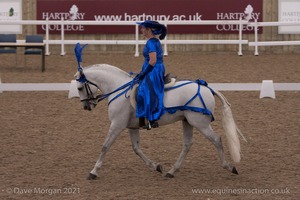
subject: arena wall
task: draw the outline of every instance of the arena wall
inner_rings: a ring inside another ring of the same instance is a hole
[[[219,45],[168,45],[168,51],[190,51],[213,52],[234,52],[238,51],[238,45],[227,45],[221,44]],[[259,41],[279,41],[300,40],[300,34],[278,34],[278,27],[263,27],[263,33],[259,35]],[[169,34],[167,39],[202,39],[206,40],[211,39],[238,39],[238,34]],[[134,39],[134,35],[128,34],[111,34],[107,35],[103,34],[86,34],[74,35],[65,35],[65,39],[79,40],[84,39],[106,40],[119,39],[127,39],[131,40]],[[263,0],[263,22],[273,22],[278,21],[278,0]],[[284,53],[300,53],[300,46],[292,45],[294,46],[275,46],[259,47],[259,52]],[[36,10],[37,0],[23,0],[23,20],[36,20]],[[134,52],[134,45],[91,45],[90,49],[98,51],[130,51]],[[32,25],[23,25],[23,35],[18,35],[18,39],[24,39],[25,35],[37,33],[36,26]],[[243,39],[253,42],[254,40],[254,34],[244,34]],[[254,48],[247,45],[243,45],[243,52],[253,52]],[[51,34],[49,39],[60,39],[60,35],[55,35]],[[51,47],[52,52],[56,51],[59,52],[59,45]],[[66,51],[70,52],[72,47],[70,45],[66,47]]]

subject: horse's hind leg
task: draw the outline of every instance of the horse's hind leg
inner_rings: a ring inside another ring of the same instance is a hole
[[[206,138],[207,138],[213,143],[217,150],[221,163],[222,167],[226,169],[235,174],[239,174],[238,173],[235,167],[230,165],[226,160],[224,154],[223,146],[222,142],[221,137],[214,132],[210,125],[206,126],[208,127],[197,127],[198,130],[204,134]]]
[[[155,170],[161,173],[162,173],[162,166],[159,164],[155,163],[146,157],[142,151],[140,147],[140,137],[139,130],[137,129],[129,129],[133,151],[146,163],[147,167],[151,169],[151,170]]]
[[[172,178],[174,177],[174,173],[179,170],[182,165],[184,160],[185,160],[186,156],[190,149],[192,145],[193,132],[193,128],[187,121],[183,121],[183,147],[181,152],[177,160],[174,165],[168,172],[166,175],[166,177]]]

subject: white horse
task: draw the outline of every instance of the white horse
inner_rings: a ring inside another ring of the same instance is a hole
[[[156,163],[147,158],[140,147],[139,121],[136,117],[136,112],[134,107],[132,106],[128,97],[130,93],[129,86],[120,87],[134,79],[129,74],[116,67],[106,64],[97,64],[82,69],[77,72],[75,76],[77,80],[77,85],[81,101],[85,110],[89,110],[93,109],[99,100],[99,96],[96,98],[98,89],[104,94],[100,99],[107,98],[109,102],[108,111],[110,122],[111,122],[109,130],[101,151],[100,156],[93,169],[89,174],[88,179],[97,179],[98,172],[102,165],[106,154],[111,146],[122,131],[127,128],[129,132],[131,139],[133,151],[145,162],[148,168],[162,173],[162,166],[158,163]],[[167,112],[162,116],[158,122],[160,126],[170,124],[180,120],[183,125],[183,148],[177,160],[172,168],[166,173],[166,177],[174,177],[174,173],[179,170],[192,144],[193,128],[194,127],[213,143],[218,152],[222,167],[237,175],[238,173],[235,166],[231,165],[225,160],[222,142],[220,136],[214,133],[210,124],[213,116],[189,110],[179,110],[172,114]],[[169,91],[165,92],[164,99],[164,106],[167,108],[186,104],[189,100],[189,106],[199,108],[205,107],[213,114],[215,106],[215,100],[213,95],[211,89],[193,82]],[[237,164],[240,160],[240,146],[239,135],[243,137],[235,123],[231,112],[230,105],[224,96],[218,91],[214,90],[216,96],[222,103],[222,109],[223,113],[222,118],[223,125],[227,138],[229,150],[233,161]],[[191,99],[198,92],[199,88],[203,101],[198,98]],[[181,85],[189,81],[178,81],[175,85]]]

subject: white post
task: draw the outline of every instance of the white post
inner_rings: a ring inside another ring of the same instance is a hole
[[[239,22],[239,48],[238,55],[241,56],[243,55],[242,50],[242,33],[243,27],[242,20],[240,17]]]
[[[0,93],[4,93],[3,92],[1,88],[1,77],[0,79]]]
[[[50,55],[49,48],[49,18],[46,18],[46,53],[44,54],[49,55]]]
[[[164,40],[164,56],[167,56],[168,55],[167,46],[167,34]],[[164,25],[167,27],[166,21]]]
[[[258,42],[257,44],[258,40],[258,23],[256,18],[255,21],[255,51],[254,55],[257,56],[259,55],[258,50]]]
[[[62,18],[61,21],[61,54],[60,55],[62,56],[66,54],[64,48],[64,18]]]
[[[140,25],[136,24],[135,29],[135,57],[138,57],[139,55],[139,43],[138,45],[139,41],[139,26]]]

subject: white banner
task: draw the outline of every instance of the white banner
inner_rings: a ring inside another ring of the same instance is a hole
[[[278,21],[282,22],[299,23],[300,23],[300,0],[279,0],[278,5],[279,10],[278,11]],[[300,34],[300,26],[279,26],[279,34]]]
[[[0,0],[0,21],[9,21],[22,20],[22,1],[20,0]],[[0,25],[0,33],[5,34],[21,34],[22,32],[22,25]]]

